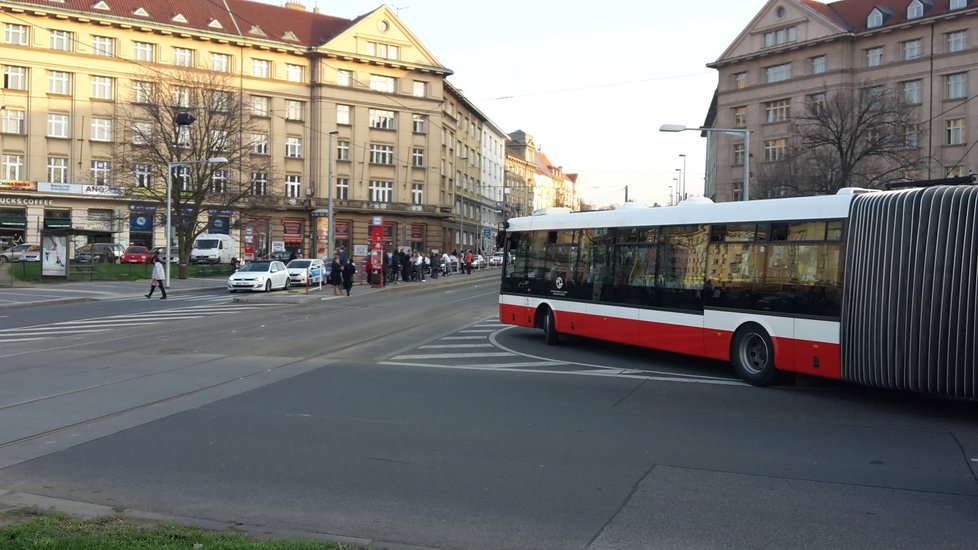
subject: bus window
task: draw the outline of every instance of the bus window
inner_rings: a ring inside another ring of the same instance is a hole
[[[841,308],[842,242],[817,244],[771,243],[767,252],[764,280],[758,305],[763,310],[805,315],[838,317]]]
[[[549,232],[545,258],[546,271],[544,273],[544,279],[548,284],[545,292],[555,295],[567,296],[574,285],[573,276],[577,261],[579,247],[575,241],[575,232],[571,230]]]
[[[582,232],[581,239],[580,269],[585,274],[585,284],[578,294],[582,299],[597,301],[604,299],[605,287],[609,280],[611,269],[611,256],[610,249],[613,242],[613,234],[605,229],[589,229]]]
[[[705,281],[707,248],[709,233],[706,226],[675,226],[661,228],[658,249],[658,262],[656,286],[656,305],[660,307],[697,310],[701,310],[703,303],[702,292]]]
[[[707,278],[705,302],[710,306],[740,309],[756,309],[756,291],[759,281],[763,280],[764,270],[763,258],[766,244],[758,243],[718,243],[710,246],[708,257]]]
[[[842,220],[835,220],[827,222],[827,231],[826,240],[830,242],[837,242],[842,240],[844,221]]]

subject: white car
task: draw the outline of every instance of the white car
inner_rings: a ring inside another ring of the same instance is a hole
[[[498,252],[489,258],[488,263],[489,267],[498,267],[502,266],[503,260],[503,252]]]
[[[480,254],[473,255],[472,266],[473,269],[481,269],[486,267],[487,263],[484,257]]]
[[[286,266],[289,276],[291,284],[297,286],[316,285],[322,285],[325,275],[325,267],[323,261],[319,259],[296,259],[289,262]]]
[[[256,261],[244,265],[228,278],[228,290],[233,293],[239,290],[263,290],[267,292],[276,289],[288,290],[290,283],[289,273],[285,265],[279,261]]]

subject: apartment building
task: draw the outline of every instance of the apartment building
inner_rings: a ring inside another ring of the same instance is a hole
[[[751,133],[747,152],[743,132],[707,132],[707,195],[720,202],[744,199],[744,162],[755,175],[765,164],[783,162],[792,136],[792,116],[837,90],[886,87],[911,108],[913,123],[906,128],[905,146],[918,149],[922,164],[907,179],[930,179],[969,174],[978,169],[978,109],[973,103],[978,86],[978,0],[843,0],[826,3],[810,0],[770,0],[719,58],[708,66],[718,71],[718,89],[705,126],[720,129],[746,129]]]
[[[215,172],[215,190],[232,181],[244,182],[255,196],[264,197],[263,207],[244,213],[216,202],[199,220],[181,220],[234,236],[246,257],[257,257],[283,247],[309,255],[327,255],[339,244],[353,251],[367,243],[370,224],[380,213],[388,246],[446,250],[455,246],[456,207],[453,176],[445,177],[444,159],[454,159],[456,143],[444,135],[459,119],[445,121],[446,77],[451,74],[385,5],[352,21],[326,15],[293,2],[283,8],[250,1],[0,0],[0,63],[4,76],[0,105],[0,240],[38,242],[43,230],[71,228],[74,246],[89,241],[164,246],[166,165],[143,171],[123,164],[119,146],[139,146],[132,130],[119,118],[127,106],[139,102],[139,95],[177,70],[217,75],[232,82],[240,101],[248,105],[250,123],[258,129],[250,138],[252,156],[267,163],[268,170],[255,172],[233,165]],[[334,243],[326,243],[326,212],[331,198],[334,206]],[[466,146],[478,153],[480,147],[467,141],[472,131],[465,126]]]

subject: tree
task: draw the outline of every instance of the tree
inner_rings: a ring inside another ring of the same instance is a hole
[[[125,137],[118,142],[114,172],[130,197],[158,203],[161,224],[166,216],[166,178],[170,163],[184,163],[173,168],[171,191],[171,223],[179,252],[179,278],[186,278],[192,242],[208,230],[208,211],[232,211],[240,220],[247,220],[255,211],[271,202],[267,187],[253,188],[253,174],[265,174],[264,182],[271,181],[273,169],[267,154],[267,135],[256,127],[241,91],[232,86],[226,74],[189,70],[176,70],[162,77],[159,73],[148,74],[141,80],[133,80],[133,102],[121,105],[119,118]],[[265,155],[252,155],[256,135],[264,137]],[[207,160],[223,157],[227,162],[211,163]]]
[[[888,182],[905,180],[924,165],[925,159],[918,146],[921,139],[918,127],[913,121],[912,110],[897,93],[881,86],[841,89],[829,94],[811,95],[803,113],[792,117],[792,137],[786,144],[783,161],[760,163],[751,196],[766,197],[832,194],[845,187],[881,188]]]

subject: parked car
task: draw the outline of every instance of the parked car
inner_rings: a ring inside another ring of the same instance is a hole
[[[477,269],[481,269],[486,267],[487,265],[486,259],[480,254],[474,254],[472,262],[472,268]]]
[[[504,257],[503,252],[497,252],[489,258],[488,263],[489,267],[498,267],[502,266]]]
[[[228,278],[228,289],[231,293],[241,290],[263,290],[267,292],[277,288],[288,290],[290,283],[290,275],[285,265],[280,261],[256,261],[244,265]]]
[[[131,246],[126,248],[121,259],[121,263],[138,264],[146,264],[152,262],[153,255],[147,247],[143,246]]]
[[[0,263],[19,261],[22,254],[28,250],[32,246],[37,246],[28,243],[13,246],[0,251]]]
[[[179,248],[175,246],[170,248],[170,252],[169,263],[179,263]],[[151,250],[151,254],[156,255],[160,257],[161,261],[166,262],[166,255],[164,247],[157,247]]]
[[[448,266],[444,260],[441,263],[441,271],[446,274],[459,272],[459,265],[460,265],[458,257],[454,255],[449,255],[448,259],[449,257]]]
[[[74,262],[79,263],[118,263],[124,253],[124,249],[121,245],[113,243],[90,243],[76,248]]]
[[[193,244],[190,257],[190,261],[193,263],[229,264],[236,254],[237,245],[235,241],[231,236],[224,234],[201,234]]]
[[[291,253],[286,251],[275,251],[270,254],[269,259],[274,260],[285,262],[289,261],[289,256],[290,258]]]
[[[30,245],[20,256],[18,261],[23,262],[37,262],[41,260],[42,248],[38,245]]]
[[[320,285],[324,280],[326,270],[323,261],[319,259],[296,259],[291,261],[286,265],[289,275],[291,285],[306,286],[308,281],[308,285]]]

